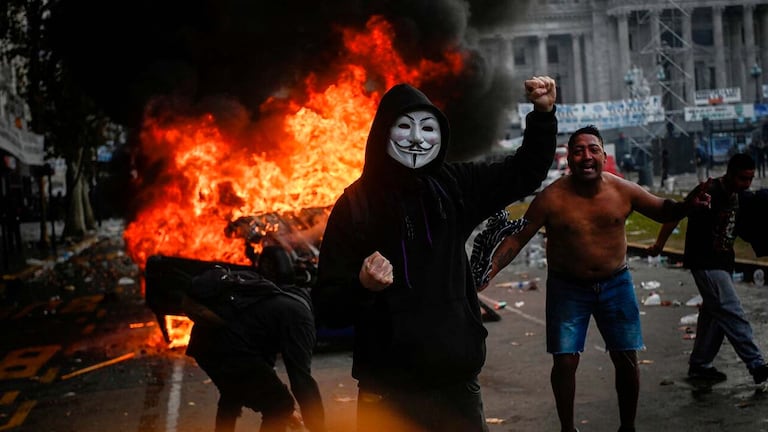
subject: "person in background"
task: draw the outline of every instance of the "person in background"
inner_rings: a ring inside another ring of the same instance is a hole
[[[766,160],[768,157],[768,149],[765,140],[758,138],[756,146],[755,159],[757,174],[760,178],[765,178]]]
[[[681,219],[692,207],[706,205],[707,196],[703,193],[681,203],[655,196],[637,184],[603,171],[607,159],[602,136],[596,127],[588,126],[573,132],[568,143],[568,162],[570,173],[550,185],[536,196],[523,217],[527,224],[517,233],[506,237],[498,246],[491,259],[490,279],[507,266],[542,227],[546,229],[546,252],[548,267],[546,286],[546,345],[554,360],[550,378],[562,432],[574,432],[575,376],[584,347],[590,316],[594,317],[615,369],[615,383],[618,399],[621,432],[634,431],[639,389],[638,350],[644,349],[638,304],[626,259],[627,246],[625,224],[633,210],[659,222]]]
[[[669,178],[669,166],[670,162],[669,157],[669,153],[667,149],[663,149],[661,155],[661,179],[660,188],[663,189],[665,188],[667,179]]]
[[[688,215],[684,252],[684,266],[690,270],[702,299],[697,322],[697,333],[689,360],[688,376],[694,379],[714,381],[726,380],[727,376],[712,365],[725,337],[727,338],[757,384],[764,384],[768,378],[768,367],[762,354],[755,342],[752,328],[743,309],[732,279],[735,261],[734,242],[736,237],[737,217],[739,210],[739,193],[748,190],[754,177],[755,165],[751,157],[743,153],[738,153],[730,158],[724,175],[700,184],[690,192],[689,197],[704,191],[711,195],[711,207],[698,209]],[[670,222],[663,225],[654,244],[648,248],[648,253],[653,256],[659,255],[679,222]]]
[[[487,331],[482,324],[480,306],[467,255],[466,244],[475,227],[508,204],[532,194],[543,181],[554,158],[557,127],[555,112],[556,85],[550,77],[535,77],[525,82],[525,91],[535,110],[527,115],[523,144],[514,154],[497,163],[445,163],[451,135],[447,117],[419,90],[407,84],[394,85],[381,99],[367,141],[362,176],[336,201],[329,218],[320,249],[317,282],[312,291],[319,321],[331,327],[354,326],[353,376],[358,382],[358,430],[362,432],[409,431],[474,432],[487,430],[478,376],[485,361]]]
[[[709,162],[708,155],[704,147],[704,143],[703,140],[697,144],[694,150],[694,154],[697,177],[698,181],[701,182],[705,181],[707,178],[707,165]]]

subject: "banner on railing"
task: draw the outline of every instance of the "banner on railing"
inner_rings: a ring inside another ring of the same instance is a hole
[[[730,88],[704,89],[695,91],[694,96],[694,102],[696,106],[705,105],[713,105],[739,103],[742,102],[741,88],[737,87]]]
[[[754,104],[734,104],[732,105],[718,105],[698,107],[684,107],[684,115],[685,121],[700,121],[707,117],[710,121],[719,120],[725,120],[751,118],[755,117]]]
[[[661,104],[661,96],[651,96],[644,98],[630,99],[614,101],[572,104],[557,104],[558,132],[573,132],[587,125],[593,125],[602,130],[640,126],[644,126],[650,123],[663,121],[665,117],[664,109]],[[518,104],[518,114],[520,119],[521,129],[525,129],[525,116],[533,110],[533,104]]]

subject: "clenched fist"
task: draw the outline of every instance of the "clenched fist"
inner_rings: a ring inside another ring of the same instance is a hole
[[[544,112],[548,112],[552,111],[556,98],[556,84],[553,78],[546,76],[537,76],[525,81],[524,83],[527,99],[534,104],[535,110]]]
[[[380,291],[386,288],[393,283],[393,268],[391,263],[382,255],[377,251],[364,259],[359,275],[360,283],[367,289],[371,291]]]

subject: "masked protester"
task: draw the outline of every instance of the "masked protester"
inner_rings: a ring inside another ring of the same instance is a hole
[[[555,81],[548,77],[537,77],[525,82],[527,96],[535,108],[527,117],[523,146],[514,154],[497,163],[445,163],[450,138],[448,118],[419,90],[407,84],[396,85],[382,97],[368,137],[362,175],[337,201],[328,220],[321,246],[317,283],[312,292],[319,321],[328,326],[354,326],[353,377],[358,380],[358,430],[363,431],[487,431],[477,377],[485,361],[486,335],[465,245],[475,226],[507,205],[532,193],[542,182],[553,159],[556,142]]]

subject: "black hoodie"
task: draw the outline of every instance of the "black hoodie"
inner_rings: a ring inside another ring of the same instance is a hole
[[[463,381],[476,375],[484,364],[486,331],[481,320],[479,304],[470,269],[465,245],[474,228],[484,220],[507,205],[531,194],[542,182],[554,157],[557,125],[554,113],[531,112],[528,116],[523,146],[515,154],[498,163],[448,163],[444,161],[450,139],[449,124],[444,114],[420,91],[406,84],[398,84],[388,91],[381,100],[368,137],[363,172],[359,181],[367,206],[367,220],[363,227],[354,224],[348,190],[337,201],[330,215],[321,244],[317,283],[312,292],[319,323],[333,326],[355,325],[355,336],[352,373],[362,387],[424,385]],[[441,129],[441,148],[435,160],[418,169],[406,168],[387,154],[390,128],[398,116],[413,110],[429,110],[437,116]],[[394,266],[394,284],[375,294],[362,287],[358,277],[363,260],[377,250]]]

